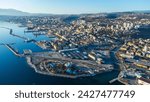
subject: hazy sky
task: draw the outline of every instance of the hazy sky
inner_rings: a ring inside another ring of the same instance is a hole
[[[63,14],[67,14],[86,13],[90,13],[107,12],[111,12],[124,11],[141,10],[150,10],[150,0],[1,0],[0,3],[0,8],[11,8],[23,11],[34,13],[46,13]]]

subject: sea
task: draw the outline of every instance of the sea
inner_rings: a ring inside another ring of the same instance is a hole
[[[29,49],[33,51],[31,52],[40,52],[44,50],[42,49],[33,43],[26,43],[23,39],[13,36],[9,34],[10,30],[6,28],[11,28],[15,34],[39,41],[42,40],[54,40],[51,38],[49,38],[46,36],[45,35],[35,36],[31,33],[24,33],[25,27],[20,27],[18,26],[20,25],[16,24],[5,22],[0,21],[0,85],[110,85],[109,81],[117,77],[119,73],[118,66],[114,64],[116,70],[110,71],[112,72],[107,72],[94,76],[79,78],[74,79],[59,77],[51,76],[47,75],[43,75],[35,72],[33,68],[30,67],[27,63],[25,58],[21,58],[16,56],[7,48],[3,45],[2,44],[2,43],[7,44],[13,44],[12,46],[16,49],[22,54],[24,49]],[[112,85],[123,85],[119,82],[117,81],[111,84]],[[112,59],[106,59],[106,61],[110,62],[114,62],[115,59],[111,58]]]

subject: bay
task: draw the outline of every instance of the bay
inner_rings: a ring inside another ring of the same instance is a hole
[[[35,72],[33,68],[30,67],[27,63],[25,58],[20,58],[16,56],[9,50],[4,46],[2,45],[0,45],[0,85],[108,85],[110,80],[117,77],[119,73],[119,71],[115,70],[114,71],[105,73],[90,77],[88,77],[73,79],[58,77],[51,76],[39,74]],[[30,49],[34,52],[39,52],[43,51],[42,49],[33,43],[25,43],[23,39],[18,38],[9,34],[9,30],[8,29],[0,28],[0,43],[15,43],[13,46],[16,50],[17,48],[19,52],[22,53],[24,49]],[[16,24],[9,23],[5,22],[0,22],[0,27],[7,27],[13,29],[13,33],[33,39],[40,40],[51,40],[51,39],[43,35],[37,37],[35,36],[31,33],[25,34],[24,31],[25,28],[21,28]],[[120,85],[122,83],[117,82],[113,83],[116,85]]]

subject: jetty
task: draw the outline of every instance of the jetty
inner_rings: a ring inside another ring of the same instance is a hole
[[[23,54],[19,54],[19,52],[12,47],[12,46],[8,44],[4,44],[13,54],[19,57],[23,57],[25,55]]]
[[[115,78],[109,81],[110,84],[118,80],[118,76],[117,78]]]

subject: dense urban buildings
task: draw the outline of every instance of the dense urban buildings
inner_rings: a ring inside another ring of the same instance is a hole
[[[36,41],[35,39],[27,38],[17,35],[13,33],[13,29],[10,28],[10,35],[23,39],[27,43],[33,43],[40,47],[44,50],[48,50],[45,52],[34,53],[30,50],[24,50],[24,54],[20,54],[14,51],[13,47],[7,44],[3,44],[19,57],[26,57],[28,64],[35,69],[36,72],[49,75],[63,77],[76,78],[80,77],[93,76],[100,73],[111,71],[116,69],[114,64],[119,66],[120,73],[116,79],[125,84],[137,85],[140,84],[150,84],[150,36],[146,38],[138,37],[141,32],[140,28],[141,29],[145,29],[150,27],[150,13],[136,12],[126,12],[122,13],[106,13],[92,14],[70,15],[32,16],[1,16],[0,19],[7,22],[16,23],[21,27],[26,27],[23,33],[31,33],[36,36],[44,35],[50,38],[55,38],[52,40],[44,40]],[[108,59],[114,59],[114,62],[109,62]]]

